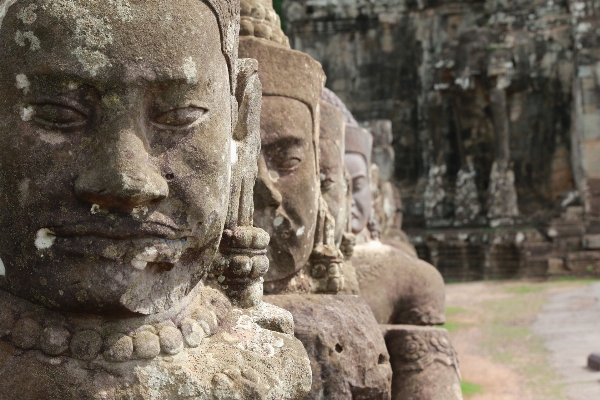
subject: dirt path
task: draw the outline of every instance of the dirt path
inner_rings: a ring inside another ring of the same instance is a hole
[[[600,284],[590,285],[591,281],[573,281],[535,282],[512,281],[508,282],[484,282],[453,284],[447,286],[447,327],[460,357],[465,398],[471,400],[577,400],[600,399],[600,396],[573,397],[571,387],[573,382],[566,379],[564,371],[559,368],[561,355],[548,349],[568,349],[570,341],[577,341],[577,336],[573,337],[567,334],[553,336],[563,325],[557,322],[552,310],[566,311],[555,305],[563,297],[575,296],[591,287],[598,287],[598,296],[600,296]],[[572,354],[572,362],[580,363],[574,367],[580,373],[592,374],[584,368],[587,349],[581,354]],[[571,326],[582,318],[589,318],[582,315],[578,317],[567,311],[565,315],[572,316]],[[600,335],[596,336],[598,351],[600,351]],[[600,394],[600,383],[596,384]],[[550,346],[555,339],[555,347]]]

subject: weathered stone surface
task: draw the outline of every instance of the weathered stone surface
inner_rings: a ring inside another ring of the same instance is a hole
[[[439,272],[431,265],[394,247],[377,242],[373,242],[363,245],[356,245],[352,261],[357,274],[361,295],[373,310],[376,320],[380,323],[427,325],[443,324],[445,320],[445,297],[444,282]]]
[[[0,0],[0,41],[3,45],[0,67],[0,160],[0,226],[0,310],[0,397],[4,399],[200,399],[301,399],[310,389],[310,363],[302,344],[290,334],[293,323],[290,313],[262,305],[263,278],[268,269],[267,246],[270,235],[253,224],[253,186],[257,174],[260,139],[261,87],[256,60],[237,58],[240,8],[236,0],[131,1],[98,1]],[[267,37],[275,15],[270,12],[255,32],[257,37]]]
[[[45,354],[56,356],[60,355],[68,350],[71,336],[68,330],[59,326],[51,326],[45,328],[42,332],[40,338],[40,348]]]
[[[389,362],[389,358],[382,335],[369,307],[360,297],[337,295],[273,295],[264,297],[267,301],[290,311],[294,317],[295,325],[295,336],[302,341],[310,357],[313,374],[312,390],[306,399],[340,400],[361,399],[390,399],[390,387],[392,374]]]
[[[17,323],[13,326],[12,331],[12,342],[18,347],[24,349],[30,349],[34,347],[38,343],[39,337],[41,333],[41,327],[39,323],[34,320],[30,318],[25,317],[17,321]]]
[[[149,331],[143,331],[138,333],[133,336],[133,345],[135,357],[139,359],[152,359],[160,354],[161,348],[160,339],[156,334]]]
[[[462,394],[460,386],[460,375],[457,355],[450,342],[448,333],[445,329],[429,327],[420,327],[401,325],[382,325],[381,328],[384,335],[394,373],[392,385],[392,400],[430,400],[434,399],[455,400],[462,400]]]
[[[74,334],[70,344],[71,352],[74,358],[86,361],[90,361],[96,358],[102,350],[103,342],[102,336],[97,332],[89,330],[84,330]]]
[[[132,357],[134,349],[133,340],[132,338],[126,335],[122,334],[115,334],[107,338],[105,345],[104,356],[108,361],[121,362],[128,361]]]

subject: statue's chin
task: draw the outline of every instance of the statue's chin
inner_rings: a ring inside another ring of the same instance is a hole
[[[215,255],[217,242],[202,249],[193,248],[165,247],[164,254],[157,254],[152,250],[149,257],[118,259],[101,258],[94,254],[80,255],[62,251],[58,246],[46,249],[36,254],[21,255],[20,259],[2,258],[6,264],[6,277],[8,290],[19,297],[55,310],[67,312],[120,315],[146,315],[164,312],[179,304],[204,277]],[[153,262],[149,259],[156,256]],[[27,263],[19,262],[26,259]]]

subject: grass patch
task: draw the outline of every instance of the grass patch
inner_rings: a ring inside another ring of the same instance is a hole
[[[480,385],[471,382],[465,381],[461,381],[461,389],[464,396],[470,396],[475,394],[480,393],[483,391],[483,387]]]
[[[547,287],[540,285],[519,285],[521,286],[511,287],[506,290],[508,293],[521,294],[525,294],[541,292],[547,289],[545,288]]]
[[[464,313],[468,312],[468,310],[462,307],[455,307],[449,306],[448,308],[447,306],[445,312],[447,317],[449,317]]]

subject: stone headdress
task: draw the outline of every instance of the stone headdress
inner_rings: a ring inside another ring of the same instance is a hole
[[[346,121],[345,142],[345,153],[357,153],[361,155],[365,158],[368,169],[371,163],[371,155],[373,143],[373,137],[368,131],[360,127],[356,120],[341,99],[333,92],[326,88],[323,91],[323,100],[336,107],[344,116]]]
[[[232,94],[236,87],[236,63],[238,56],[239,33],[240,25],[240,4],[238,0],[202,0],[214,11],[220,31],[222,51],[226,59],[230,74],[230,82]]]
[[[290,48],[288,39],[280,28],[280,20],[272,6],[272,0],[241,0],[241,20],[239,53],[240,57],[244,57],[257,59],[259,66],[259,76],[263,90],[263,96],[280,96],[295,99],[307,105],[311,111],[313,122],[313,139],[315,146],[316,154],[318,154],[318,141],[320,105],[321,92],[325,81],[325,76],[320,63],[315,60],[307,54]]]

